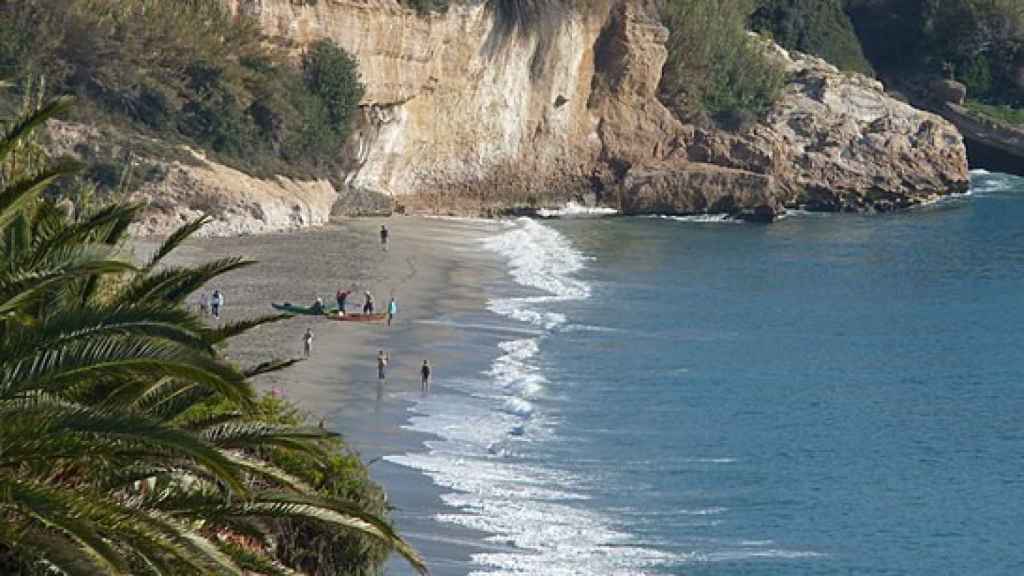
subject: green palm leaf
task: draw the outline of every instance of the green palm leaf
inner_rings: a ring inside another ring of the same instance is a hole
[[[149,263],[146,267],[147,271],[152,269],[181,244],[196,233],[206,224],[210,222],[212,218],[207,215],[202,216],[183,225],[174,231],[159,247],[150,259]]]

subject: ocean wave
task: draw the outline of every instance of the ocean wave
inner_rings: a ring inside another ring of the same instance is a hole
[[[517,221],[517,226],[485,241],[485,247],[507,259],[513,279],[522,286],[535,289],[545,293],[545,297],[512,299],[527,304],[546,303],[563,300],[577,300],[589,298],[590,289],[587,284],[574,279],[572,275],[583,268],[586,258],[578,251],[557,231],[533,220],[522,218]]]
[[[1024,189],[1024,178],[1002,173],[992,173],[982,170],[977,171],[971,171],[971,182],[969,194],[976,195],[984,195],[1009,191],[1015,189]]]
[[[730,217],[728,214],[695,214],[693,215],[678,216],[668,215],[652,215],[648,218],[669,220],[678,222],[693,223],[715,223],[744,224],[743,220]]]
[[[571,218],[602,217],[620,214],[618,210],[611,208],[598,206],[594,207],[585,206],[574,202],[569,202],[563,208],[551,210],[547,209],[541,209],[537,211],[537,215],[543,218]]]
[[[535,220],[518,219],[514,226],[485,241],[485,247],[506,259],[512,279],[521,288],[535,293],[492,299],[487,306],[493,313],[528,325],[540,333],[499,342],[499,354],[479,382],[462,382],[463,390],[472,394],[458,407],[450,399],[429,398],[415,405],[409,427],[441,436],[441,440],[427,442],[428,452],[386,457],[392,462],[422,470],[438,485],[449,490],[441,499],[456,511],[437,515],[437,520],[491,533],[488,541],[505,550],[475,554],[473,560],[484,574],[638,574],[655,567],[679,562],[680,557],[643,544],[632,535],[612,528],[613,520],[601,512],[577,504],[590,499],[584,490],[590,481],[558,467],[530,463],[531,446],[551,439],[554,418],[543,409],[550,382],[538,362],[544,341],[572,325],[558,304],[590,297],[590,287],[575,277],[588,260],[559,232]]]

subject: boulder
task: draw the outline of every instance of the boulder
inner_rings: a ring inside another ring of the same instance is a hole
[[[940,79],[933,79],[929,84],[929,88],[932,98],[938,103],[951,103],[961,105],[965,103],[967,96],[967,87],[963,84],[954,80]]]

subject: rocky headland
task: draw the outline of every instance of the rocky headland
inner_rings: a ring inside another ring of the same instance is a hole
[[[254,178],[196,155],[194,162],[170,162],[164,180],[142,186],[134,195],[151,205],[143,232],[159,234],[195,213],[210,212],[217,220],[207,233],[234,234],[287,229],[323,223],[333,214],[368,214],[395,210],[484,215],[557,206],[569,201],[618,209],[625,213],[719,213],[769,222],[790,207],[835,211],[891,211],[967,189],[967,159],[962,136],[950,122],[888,96],[879,81],[841,71],[821,60],[765,44],[785,65],[791,80],[764,121],[735,132],[682,123],[657,99],[669,33],[642,0],[594,1],[586,14],[567,13],[534,31],[498,24],[485,4],[454,5],[444,14],[422,15],[391,0],[321,0],[313,4],[281,0],[231,0],[232,9],[257,19],[270,40],[298,55],[313,41],[328,37],[357,58],[366,90],[357,124],[343,150],[345,170],[334,182]]]

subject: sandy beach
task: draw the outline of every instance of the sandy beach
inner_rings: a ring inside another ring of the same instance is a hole
[[[445,379],[457,374],[475,374],[485,370],[498,352],[493,346],[466,346],[481,336],[451,320],[464,312],[483,313],[487,302],[484,287],[502,280],[507,273],[497,257],[482,249],[481,241],[500,228],[495,222],[399,217],[347,220],[304,232],[191,241],[177,251],[171,263],[192,264],[237,255],[259,262],[224,276],[207,289],[220,289],[225,294],[224,322],[274,313],[270,302],[312,303],[317,295],[330,305],[339,286],[355,290],[347,305],[350,312],[363,304],[362,290],[372,291],[379,311],[394,296],[400,309],[393,326],[357,324],[300,316],[258,329],[233,341],[227,354],[245,367],[274,358],[301,357],[303,332],[310,327],[315,336],[311,358],[287,370],[256,379],[257,388],[281,393],[340,433],[370,466],[372,476],[387,489],[396,526],[427,558],[433,574],[454,575],[470,572],[469,554],[494,547],[483,543],[483,534],[437,522],[434,517],[445,510],[440,489],[420,472],[382,460],[386,456],[421,451],[432,437],[404,429],[413,400],[420,399],[419,367],[424,359],[430,360],[435,375],[431,396],[444,395]],[[391,355],[386,384],[378,385],[375,360],[378,349]],[[382,251],[378,233],[382,224],[390,228],[390,250]],[[157,243],[146,239],[135,244],[136,257],[144,257]],[[402,562],[392,561],[386,573],[403,574],[409,571]]]

